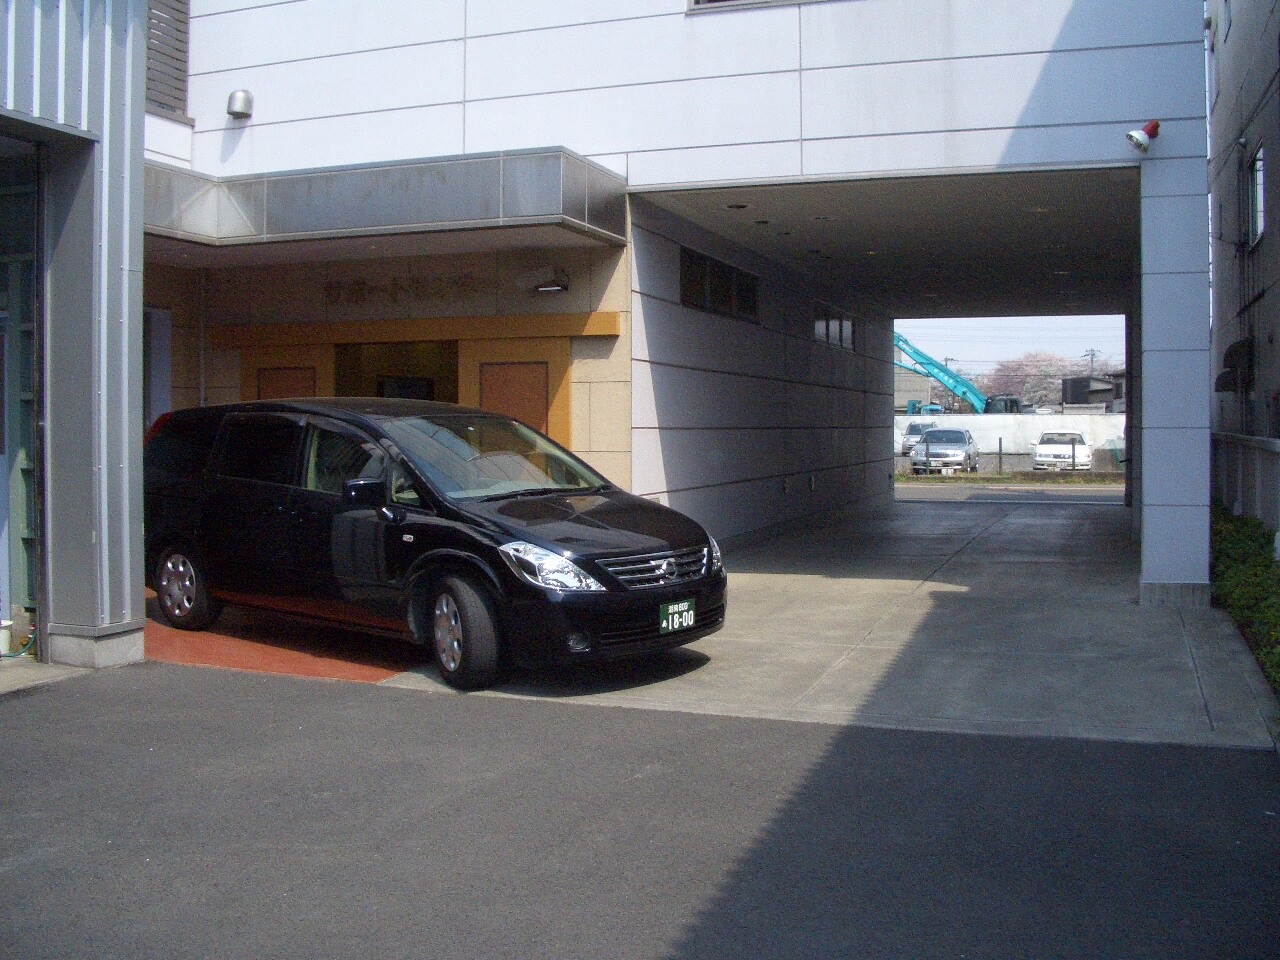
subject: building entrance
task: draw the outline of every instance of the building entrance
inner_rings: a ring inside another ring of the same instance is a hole
[[[0,395],[0,573],[0,653],[13,654],[23,650],[35,619],[40,528],[37,465],[39,461],[35,447],[36,355],[34,260],[36,245],[37,170],[34,146],[0,137],[0,377],[4,383]]]

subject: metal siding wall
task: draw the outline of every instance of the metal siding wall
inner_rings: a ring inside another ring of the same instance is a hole
[[[59,110],[59,96],[63,81],[60,57],[61,46],[61,3],[56,0],[44,0],[38,12],[38,36],[35,109],[38,116],[63,123]]]
[[[11,0],[0,13],[0,48],[5,66],[0,71],[0,107],[13,114],[94,134],[101,133],[106,87],[102,79],[103,49],[107,41],[105,15],[111,4],[100,0]]]
[[[84,57],[84,100],[80,124],[83,129],[94,131],[103,130],[103,116],[108,100],[108,80],[106,72],[106,4],[94,0],[86,0],[87,6],[84,34],[86,38],[83,49]]]
[[[22,113],[34,115],[33,103],[35,18],[34,13],[34,0],[13,0],[10,9],[10,31],[11,45],[9,67],[10,73],[9,96],[6,102],[9,109]]]
[[[68,48],[57,62],[65,72],[53,88],[69,89],[72,76],[85,95],[60,99],[66,123],[86,126],[100,137],[51,145],[46,183],[44,412],[46,422],[45,479],[45,614],[53,659],[97,665],[140,657],[143,608],[141,569],[141,425],[142,105],[146,24],[146,0],[76,0],[56,17]],[[125,645],[108,649],[96,641],[121,636]]]
[[[114,100],[109,135],[114,146],[112,182],[120,184],[111,218],[110,267],[111,308],[106,314],[103,370],[107,380],[99,416],[106,429],[106,499],[107,541],[103,559],[108,577],[104,618],[111,623],[145,616],[137,574],[142,564],[142,451],[143,431],[142,391],[143,143],[143,111],[129,105],[143,102],[145,83],[145,8],[139,20],[134,4],[121,4],[118,36],[123,37],[114,89],[136,92],[136,98],[121,97]]]
[[[52,148],[48,153],[44,213],[46,227],[44,317],[45,506],[44,527],[46,550],[44,577],[50,622],[92,624],[99,577],[96,550],[101,511],[94,484],[100,473],[100,458],[94,448],[93,408],[97,394],[93,346],[96,341],[96,292],[99,274],[95,175],[100,147],[89,143],[74,149]]]
[[[9,68],[11,63],[10,26],[13,14],[12,5],[7,5],[0,12],[0,64],[4,64],[0,69],[0,104],[8,109],[10,87]]]
[[[78,127],[82,122],[84,105],[83,98],[85,27],[84,3],[90,0],[62,0],[62,49],[64,53],[64,60],[62,69],[63,83],[60,99],[60,113],[64,123]]]

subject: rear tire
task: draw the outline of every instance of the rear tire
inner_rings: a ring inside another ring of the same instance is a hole
[[[157,565],[154,578],[159,611],[163,619],[173,627],[186,630],[200,630],[212,624],[218,616],[222,607],[211,596],[202,560],[191,551],[181,548],[170,547],[163,552]]]
[[[432,648],[441,677],[448,685],[461,690],[475,690],[491,686],[497,678],[499,646],[492,607],[487,597],[472,582],[462,577],[450,576],[442,579],[431,593]]]

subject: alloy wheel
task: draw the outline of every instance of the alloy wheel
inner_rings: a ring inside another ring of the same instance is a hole
[[[159,599],[165,610],[173,619],[182,619],[189,616],[196,602],[198,589],[193,565],[187,557],[180,553],[175,552],[168,557],[162,568],[158,593]]]
[[[463,629],[457,605],[452,595],[446,592],[440,594],[436,601],[434,613],[434,637],[438,658],[443,668],[450,672],[457,672],[462,660]]]

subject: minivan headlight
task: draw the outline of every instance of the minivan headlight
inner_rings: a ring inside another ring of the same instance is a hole
[[[605,589],[600,583],[569,560],[553,552],[526,542],[516,541],[499,546],[499,551],[512,570],[529,582],[537,586],[563,591],[601,591]]]
[[[718,572],[723,567],[721,550],[714,538],[708,535],[709,543],[709,549],[708,560],[709,572]]]

